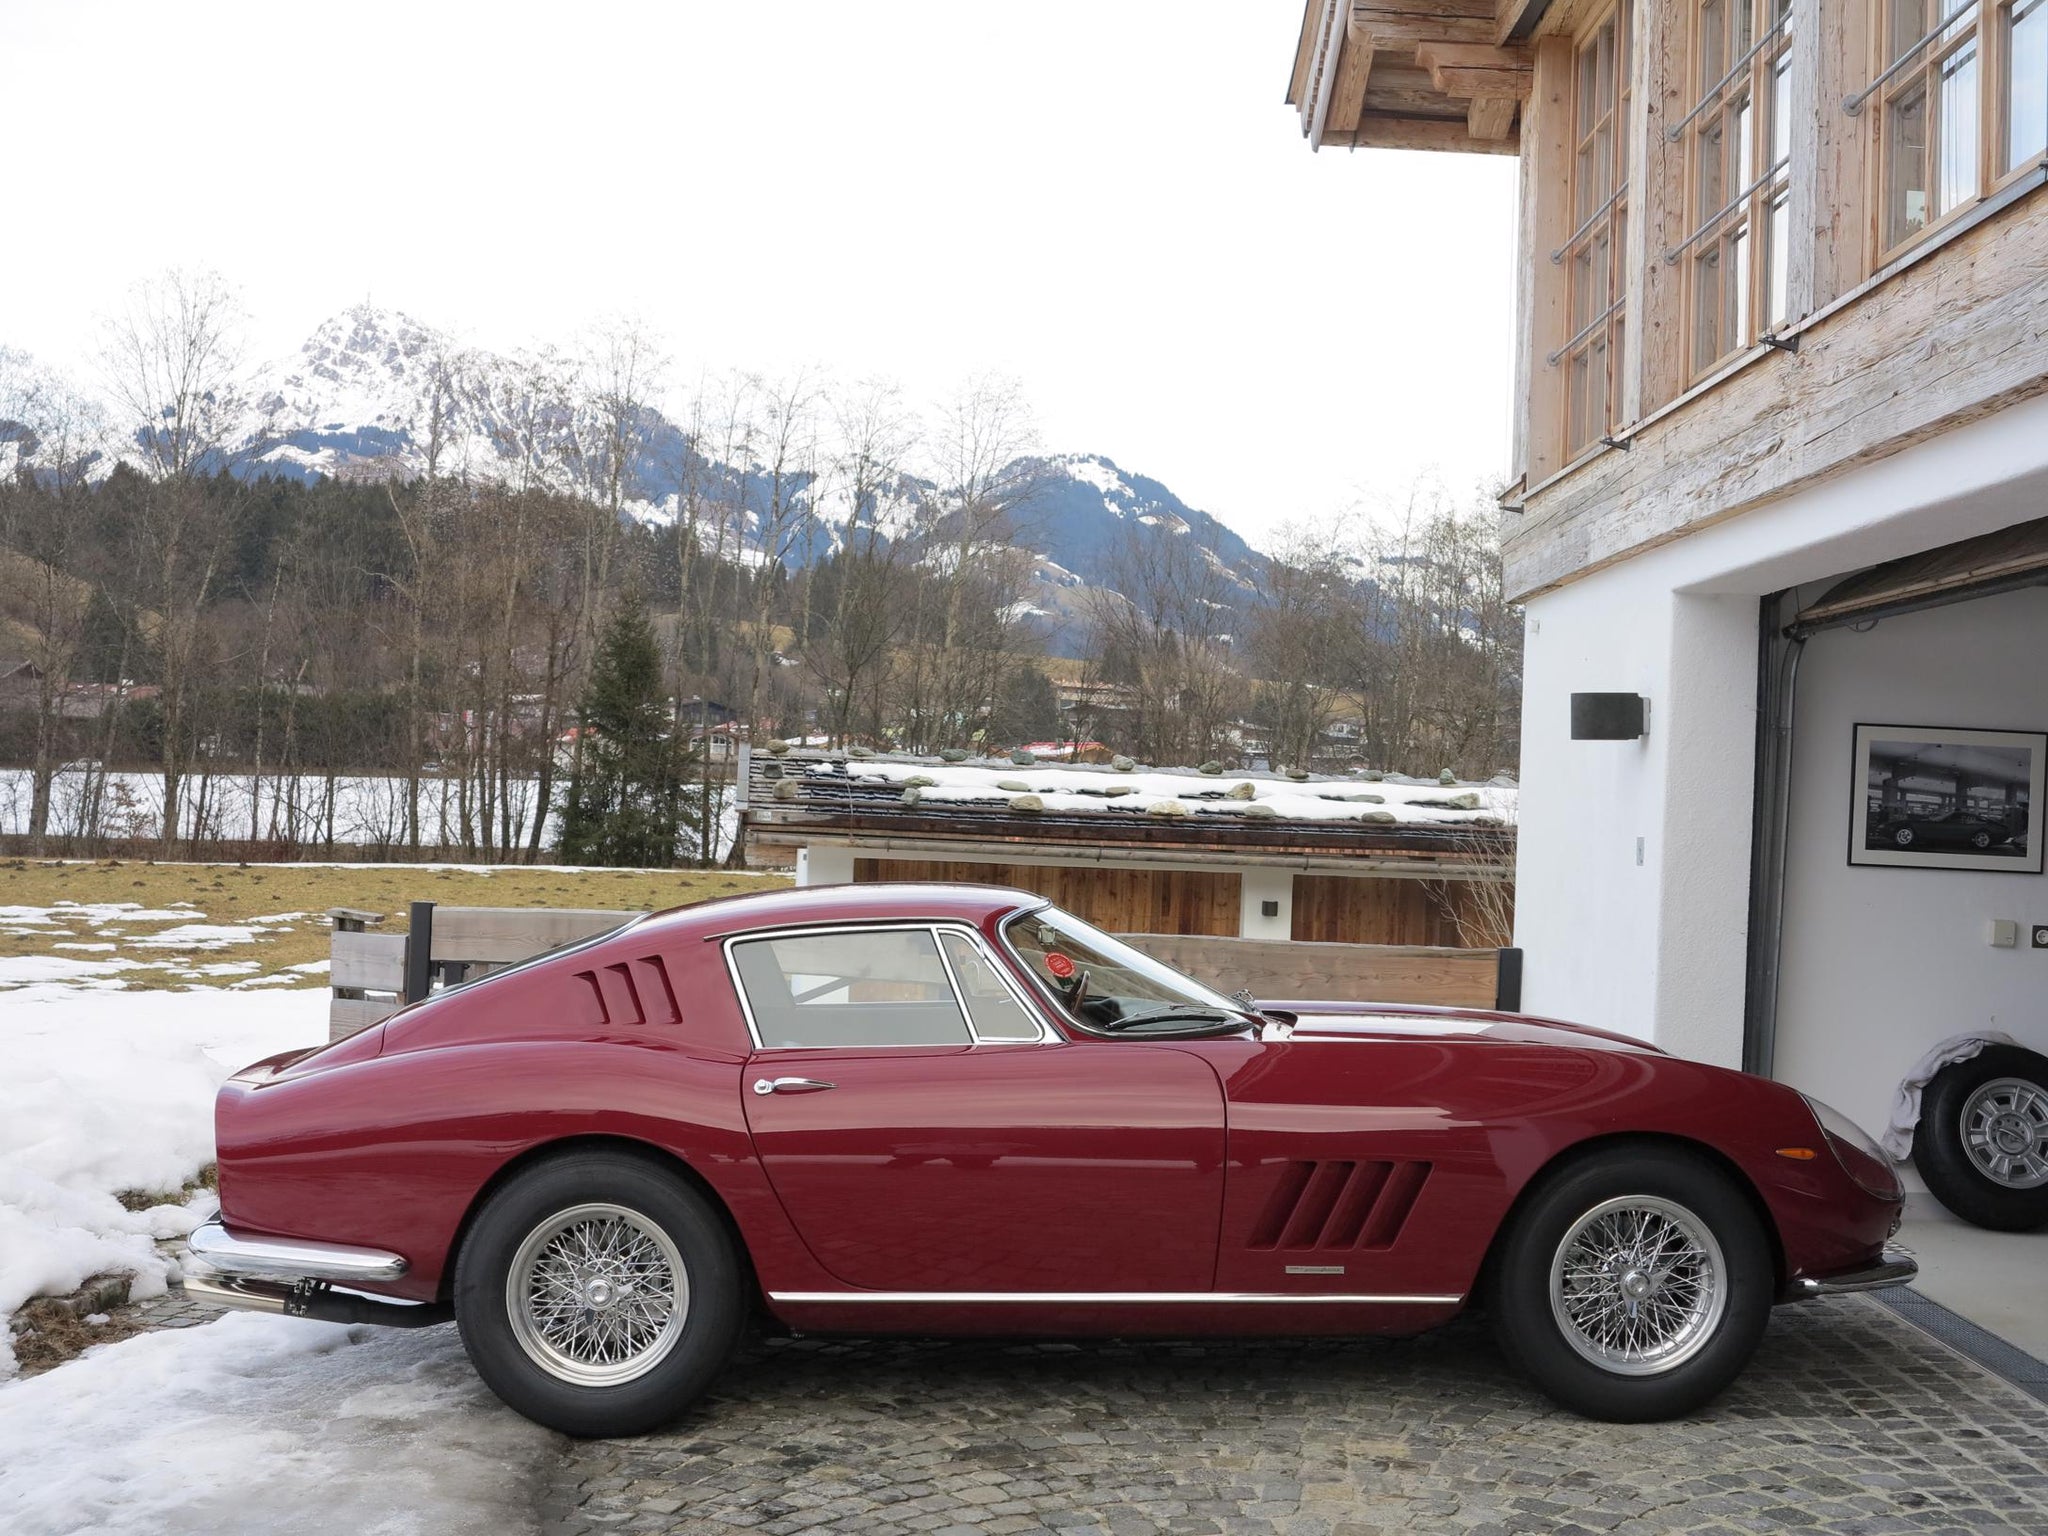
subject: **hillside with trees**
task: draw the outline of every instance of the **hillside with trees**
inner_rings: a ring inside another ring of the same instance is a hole
[[[1072,474],[1053,486],[1015,386],[981,379],[920,420],[889,385],[736,375],[697,392],[680,412],[674,492],[649,516],[634,469],[673,422],[653,409],[663,368],[642,334],[615,327],[590,346],[551,414],[532,404],[486,472],[442,453],[436,427],[454,417],[429,402],[421,454],[320,472],[284,465],[249,424],[234,307],[215,279],[172,276],[142,291],[109,329],[104,396],[90,396],[0,353],[0,767],[18,769],[21,807],[0,825],[34,850],[100,850],[123,831],[114,769],[147,770],[156,789],[160,851],[238,844],[255,856],[337,850],[336,808],[350,776],[380,775],[392,800],[376,853],[532,861],[556,853],[557,817],[592,780],[585,753],[607,635],[643,604],[647,644],[632,659],[639,706],[656,688],[678,772],[670,782],[679,859],[710,859],[732,742],[774,736],[929,751],[1090,742],[1153,762],[1244,761],[1485,776],[1513,768],[1521,627],[1502,599],[1492,512],[1421,502],[1406,516],[1295,536],[1275,552],[1224,560],[1214,532],[1158,510],[1163,487],[1110,527],[1086,573],[1065,572],[1022,536],[1046,501],[1071,497]]]

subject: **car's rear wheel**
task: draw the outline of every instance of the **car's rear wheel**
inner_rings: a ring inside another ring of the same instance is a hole
[[[1743,1192],[1719,1168],[1679,1148],[1641,1146],[1593,1155],[1556,1173],[1531,1193],[1517,1213],[1497,1255],[1493,1320],[1503,1350],[1541,1389],[1562,1405],[1594,1418],[1622,1422],[1658,1420],[1686,1414],[1721,1393],[1746,1364],[1762,1335],[1772,1302],[1772,1261],[1763,1228]]]
[[[1912,846],[1915,840],[1915,830],[1909,826],[1900,826],[1893,831],[1893,841],[1897,847],[1904,848]]]
[[[1913,1161],[1933,1194],[1955,1214],[1976,1225],[1997,1230],[2028,1230],[2048,1224],[2048,1057],[2016,1046],[1988,1045],[1975,1056],[1943,1068],[1927,1084],[1913,1144]]]
[[[577,1151],[536,1164],[497,1191],[479,1213],[458,1254],[453,1301],[466,1349],[483,1380],[514,1409],[551,1428],[583,1437],[638,1434],[671,1420],[705,1389],[730,1356],[746,1316],[739,1264],[726,1228],[709,1202],[686,1182],[648,1160],[621,1154]]]

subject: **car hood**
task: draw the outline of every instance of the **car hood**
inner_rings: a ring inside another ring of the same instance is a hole
[[[1404,1005],[1378,1005],[1312,1000],[1284,1000],[1259,1003],[1262,1014],[1291,1026],[1292,1039],[1441,1040],[1461,1038],[1507,1044],[1564,1046],[1665,1055],[1645,1041],[1591,1027],[1511,1013]]]

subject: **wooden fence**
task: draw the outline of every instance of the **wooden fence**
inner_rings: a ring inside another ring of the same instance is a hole
[[[1197,979],[1231,993],[1241,989],[1268,1000],[1323,998],[1365,1002],[1434,1004],[1515,1011],[1520,1005],[1521,951],[1258,940],[1207,935],[1132,934],[1127,941]],[[383,914],[333,908],[330,1039],[337,1040],[382,1020],[439,984],[451,984],[613,928],[639,913],[601,910],[455,907],[420,901],[411,905],[409,934],[379,932]]]

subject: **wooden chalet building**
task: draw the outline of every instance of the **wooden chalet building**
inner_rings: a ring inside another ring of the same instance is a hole
[[[1110,931],[1356,944],[1488,948],[1505,944],[1505,934],[1486,931],[1510,910],[1514,788],[1320,777],[1299,783],[1277,775],[1115,770],[1108,766],[957,764],[895,755],[866,759],[795,749],[778,758],[758,749],[748,754],[743,811],[747,852],[752,862],[794,864],[799,884],[919,879],[997,884],[1038,891]]]
[[[2048,1050],[2048,886],[2030,821],[2048,741],[2048,197],[2048,0],[1307,0],[1288,94],[1311,149],[1383,147],[1520,156],[1515,329],[1496,343],[1514,358],[1512,487],[1504,498],[1507,589],[1527,611],[1519,885],[1544,893],[1516,916],[1530,1008],[1652,1038],[1677,1052],[1773,1073],[1882,1127],[1897,1085],[1922,1050],[1944,1036],[1996,1028]],[[1992,846],[1942,854],[1930,825],[1918,856],[1872,862],[1881,807],[1902,802],[1883,776],[1914,763],[1913,796]],[[1375,197],[1372,156],[1335,163],[1328,196]],[[1347,339],[1340,306],[1327,344],[1355,343],[1371,368],[1369,322]],[[1428,210],[1405,208],[1404,239],[1428,240]]]

